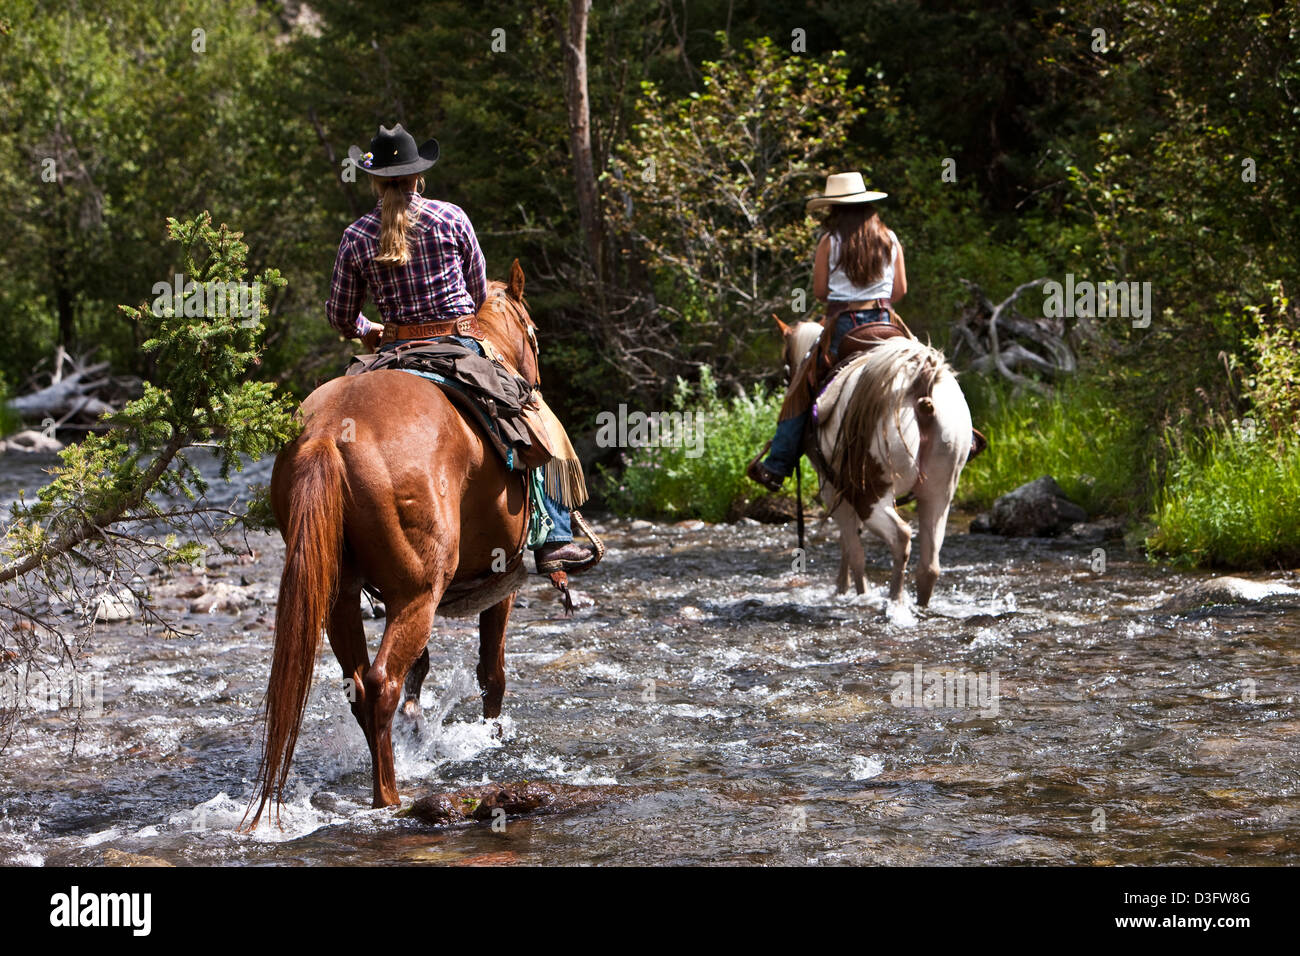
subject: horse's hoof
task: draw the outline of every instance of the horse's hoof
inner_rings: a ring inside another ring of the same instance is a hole
[[[492,739],[495,739],[499,740],[503,738],[503,728],[499,721],[492,721],[491,735]]]
[[[412,697],[405,700],[402,705],[401,710],[402,716],[417,722],[423,713],[419,701]]]

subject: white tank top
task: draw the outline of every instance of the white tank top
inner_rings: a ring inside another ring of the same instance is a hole
[[[829,235],[830,244],[828,256],[828,301],[865,301],[891,298],[895,271],[895,261],[898,253],[899,245],[895,232],[887,229],[891,244],[891,254],[879,279],[865,287],[856,286],[839,266],[840,241],[836,234]]]

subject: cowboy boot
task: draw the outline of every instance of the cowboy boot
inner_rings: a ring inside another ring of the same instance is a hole
[[[542,574],[552,574],[556,572],[565,572],[569,574],[577,574],[591,569],[603,558],[605,550],[603,544],[575,508],[570,514],[579,531],[591,541],[592,545],[590,549],[573,541],[545,544],[534,552],[537,571]]]
[[[762,462],[771,445],[770,440],[749,464],[746,470],[746,475],[754,482],[773,492],[779,492],[784,482],[784,476],[778,475],[767,468]]]
[[[589,561],[593,555],[590,550],[572,541],[547,543],[535,551],[536,566],[539,573],[546,574],[559,570],[569,571],[576,567]]]

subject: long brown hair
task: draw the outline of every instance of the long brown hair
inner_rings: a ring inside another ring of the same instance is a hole
[[[856,287],[865,287],[881,278],[892,255],[892,239],[872,203],[832,205],[824,227],[825,234],[837,236],[839,243],[839,257],[838,266]]]
[[[372,190],[380,201],[382,213],[380,252],[375,261],[381,263],[397,265],[406,265],[410,258],[408,238],[411,225],[408,194],[412,191],[421,194],[425,186],[424,177],[417,175],[390,178],[371,176]]]

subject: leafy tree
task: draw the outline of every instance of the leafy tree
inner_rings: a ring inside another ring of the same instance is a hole
[[[700,91],[670,102],[652,82],[644,83],[635,135],[613,163],[606,188],[614,197],[612,217],[631,239],[626,254],[645,257],[653,273],[655,295],[650,330],[643,328],[622,349],[648,376],[676,372],[676,362],[660,360],[680,350],[691,364],[709,361],[724,386],[753,376],[752,347],[770,327],[772,311],[811,310],[812,223],[803,208],[805,196],[814,192],[842,151],[847,131],[864,110],[861,89],[849,85],[841,54],[826,59],[785,55],[767,38],[747,43],[743,52],[729,49],[721,59],[704,63]]]
[[[132,301],[178,270],[155,226],[169,209],[189,217],[206,207],[220,219],[243,222],[257,238],[251,253],[253,263],[266,263],[268,255],[295,270],[303,255],[294,244],[312,207],[295,202],[312,185],[306,176],[291,175],[298,155],[311,144],[303,119],[280,116],[273,88],[281,23],[261,6],[202,0],[160,5],[149,0],[18,0],[6,5],[7,29],[0,34],[0,150],[9,160],[0,166],[0,212],[11,229],[0,251],[0,315],[4,315],[1,363],[14,386],[59,343],[70,350],[96,348],[122,372],[152,372],[148,356],[140,352],[139,330],[115,309],[116,302]]]
[[[55,595],[93,591],[112,582],[148,613],[148,596],[140,590],[138,569],[147,562],[194,561],[206,547],[177,537],[218,538],[248,521],[265,523],[266,509],[216,508],[203,500],[208,485],[189,457],[204,448],[219,458],[221,478],[276,448],[296,433],[292,402],[271,384],[249,379],[261,355],[259,341],[269,292],[284,284],[277,271],[268,268],[244,288],[258,292],[236,309],[207,295],[207,288],[227,290],[246,283],[246,245],[224,225],[214,229],[206,212],[188,223],[168,219],[168,235],[180,248],[186,276],[192,283],[177,300],[172,294],[121,311],[148,335],[143,348],[159,357],[157,381],[146,383],[143,396],[106,419],[107,429],[63,450],[50,483],[39,490],[33,503],[16,503],[0,544],[0,659],[39,664],[41,651],[51,644],[55,655],[75,659],[66,634],[40,614],[41,601]],[[80,601],[87,625],[97,616],[95,600]]]

